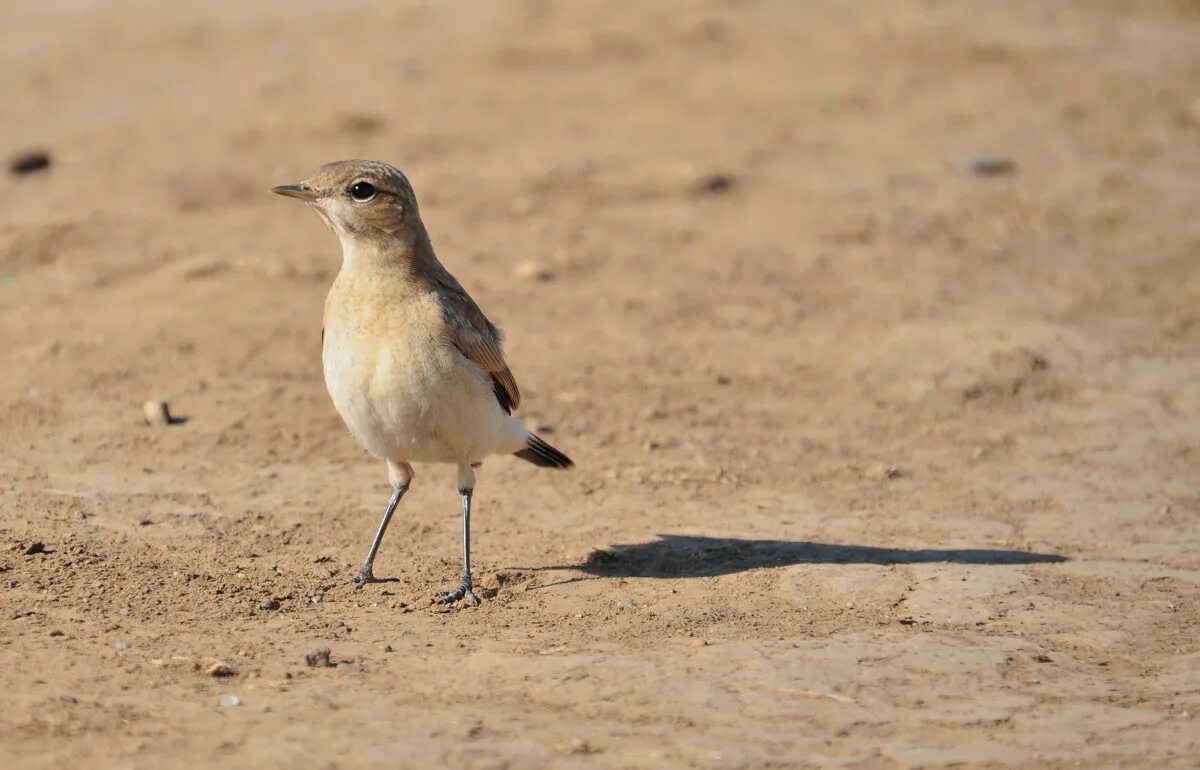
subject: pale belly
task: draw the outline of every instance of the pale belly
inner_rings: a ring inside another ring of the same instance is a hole
[[[478,462],[489,454],[515,451],[523,446],[525,432],[519,421],[503,412],[494,397],[489,378],[452,348],[434,339],[371,341],[327,327],[323,350],[324,375],[334,406],[356,439],[374,456],[399,462],[435,462],[462,463]]]

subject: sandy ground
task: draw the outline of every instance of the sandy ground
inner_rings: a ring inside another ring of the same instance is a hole
[[[54,155],[50,170],[0,179],[0,760],[4,768],[529,767],[1198,767],[1200,753],[1200,7],[1180,0],[785,2],[611,3],[607,2],[85,3],[64,0],[10,8],[0,29],[3,154],[44,146]],[[388,493],[385,469],[356,448],[325,396],[319,365],[320,304],[339,263],[337,243],[310,211],[266,191],[344,156],[389,159],[409,172],[440,256],[506,332],[528,419],[579,462],[573,473],[550,473],[505,457],[485,464],[477,494],[475,559],[490,598],[478,609],[431,607],[429,597],[458,579],[459,520],[452,468],[421,467],[375,569],[397,582],[350,587]],[[143,424],[141,404],[162,397],[185,422],[159,429]],[[962,166],[978,154],[1012,159],[1015,169],[986,177]],[[333,666],[306,666],[304,654],[328,647]]]

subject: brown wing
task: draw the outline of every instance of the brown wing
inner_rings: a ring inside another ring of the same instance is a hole
[[[439,285],[443,315],[453,343],[463,355],[475,363],[491,376],[495,395],[502,408],[510,413],[520,405],[520,394],[517,384],[503,357],[502,348],[502,335],[499,329],[490,322],[467,293],[450,274],[444,271],[435,279]]]

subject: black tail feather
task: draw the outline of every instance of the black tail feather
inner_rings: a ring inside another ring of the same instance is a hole
[[[571,459],[536,435],[531,433],[526,448],[513,454],[518,457],[540,467],[561,468],[572,468],[574,464]]]

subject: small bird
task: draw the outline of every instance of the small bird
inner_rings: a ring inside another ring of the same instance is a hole
[[[311,204],[342,244],[342,266],[326,298],[322,333],[323,373],[333,404],[355,438],[375,457],[385,460],[393,490],[363,565],[354,580],[359,586],[374,581],[373,563],[393,513],[413,479],[412,462],[455,463],[462,508],[464,569],[458,589],[440,594],[439,600],[447,604],[463,600],[475,606],[470,557],[470,516],[476,469],[489,454],[513,454],[540,467],[570,468],[573,461],[530,431],[511,413],[521,404],[517,383],[503,356],[501,333],[436,257],[408,180],[400,170],[380,161],[350,160],[326,164],[303,183],[273,187],[271,191]]]

